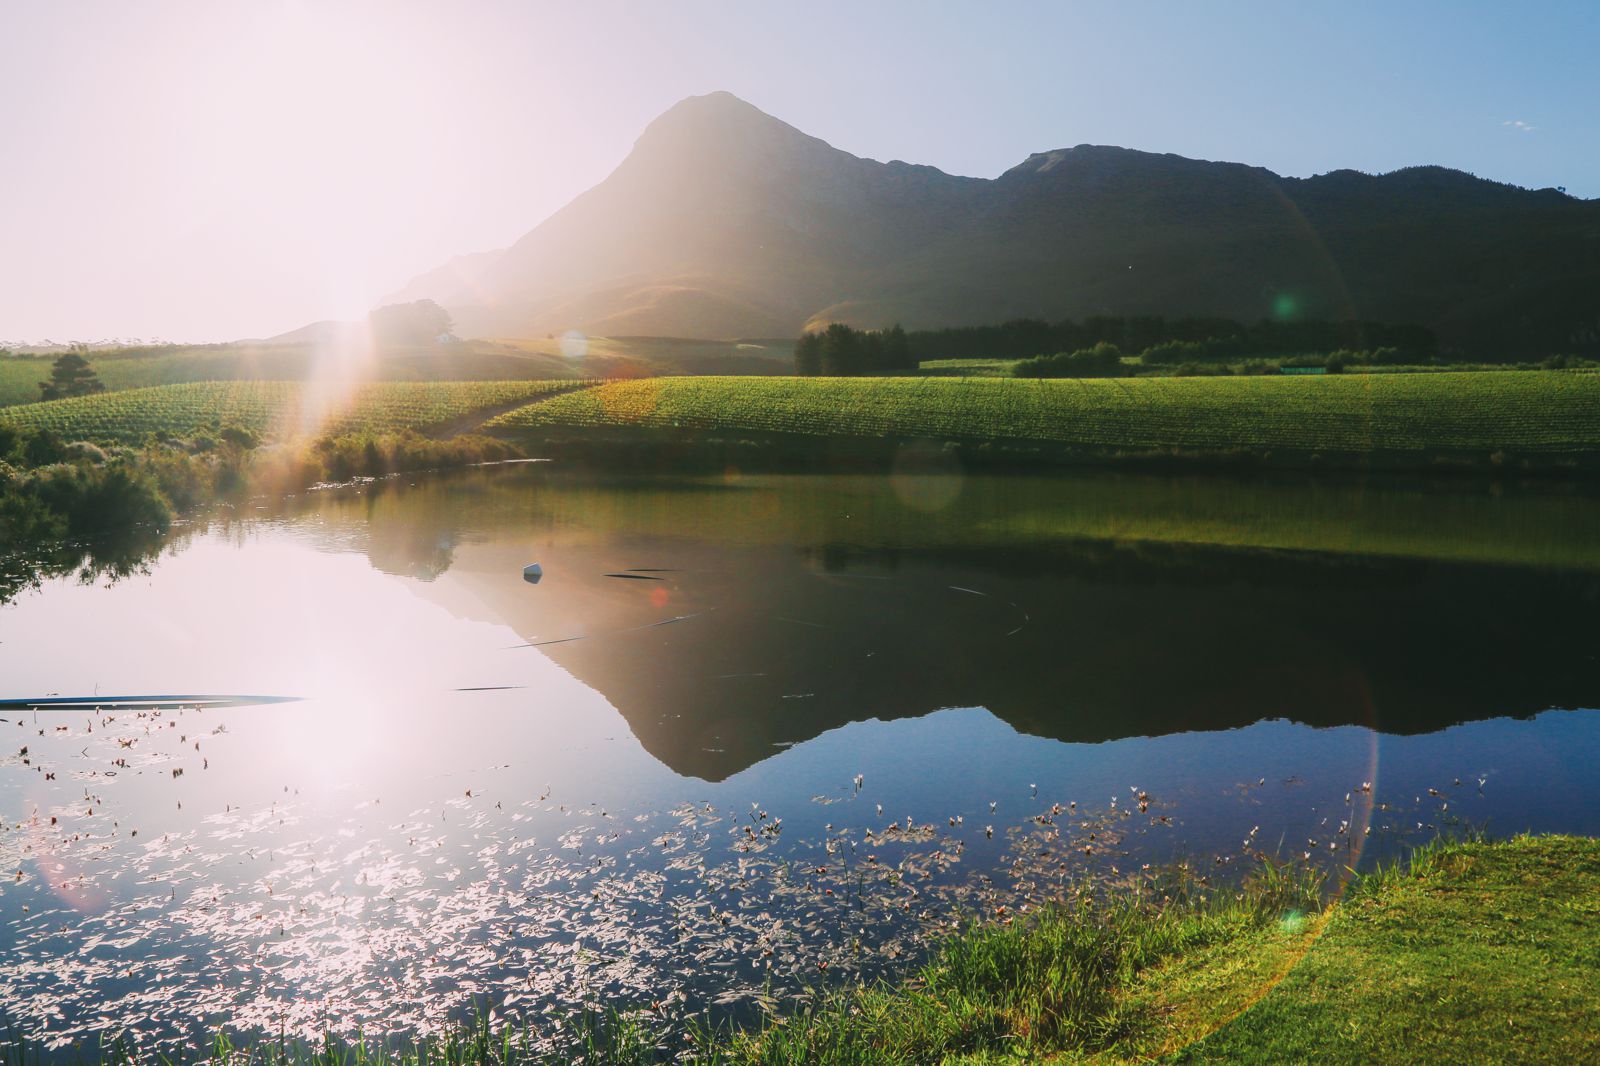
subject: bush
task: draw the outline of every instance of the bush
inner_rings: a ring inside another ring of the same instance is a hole
[[[133,527],[163,528],[171,522],[171,510],[153,479],[124,465],[100,467],[77,464],[53,466],[39,473],[33,487],[34,493],[49,509],[64,517],[69,534],[93,536]]]
[[[163,497],[178,511],[188,511],[208,501],[213,482],[210,459],[194,456],[174,448],[152,448],[141,457],[140,464],[146,475],[152,479]]]
[[[1072,352],[1040,356],[1020,361],[1013,367],[1012,376],[1026,378],[1072,378],[1121,376],[1125,372],[1121,359],[1121,351],[1117,346],[1108,342],[1100,342],[1093,347]]]
[[[23,457],[25,465],[31,467],[39,467],[61,462],[67,459],[67,452],[65,443],[59,435],[48,429],[40,429],[33,432],[23,444]]]
[[[434,440],[408,430],[400,433],[379,435],[353,434],[319,439],[304,457],[306,463],[319,471],[321,480],[343,481],[362,476],[376,477],[394,473],[474,464],[522,457],[523,453],[511,443],[483,435],[465,435],[445,440]]]
[[[78,441],[65,445],[64,450],[65,454],[64,458],[68,461],[86,461],[97,464],[101,464],[107,461],[107,453],[96,444],[86,441]]]
[[[254,449],[260,442],[257,434],[247,428],[235,425],[224,426],[217,435],[221,441],[235,447],[247,450]]]
[[[66,519],[53,511],[42,501],[8,478],[0,470],[0,544],[4,544],[8,549],[23,545],[58,539],[67,534]],[[0,594],[0,602],[4,602],[4,596]]]
[[[1178,365],[1209,360],[1214,356],[1216,347],[1212,342],[1198,341],[1169,341],[1146,348],[1138,357],[1142,364],[1151,366],[1166,365]]]
[[[1598,365],[1594,360],[1568,354],[1549,356],[1538,364],[1542,369],[1569,369],[1592,368]]]

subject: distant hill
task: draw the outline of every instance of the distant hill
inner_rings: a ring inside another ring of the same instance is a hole
[[[457,259],[414,280],[384,302],[432,298],[447,307],[466,336],[541,336],[574,328],[590,334],[713,337],[792,336],[805,326],[833,321],[921,328],[990,323],[1015,317],[1078,318],[1098,314],[1218,315],[1248,321],[1278,315],[1416,322],[1432,327],[1450,350],[1500,355],[1600,351],[1600,201],[1579,200],[1552,189],[1532,191],[1437,167],[1416,167],[1376,176],[1345,170],[1305,179],[1285,178],[1261,168],[1091,145],[1037,153],[993,180],[952,176],[927,166],[862,159],[833,148],[725,92],[686,99],[652,122],[617,170],[508,248]]]
[[[239,343],[271,347],[303,345],[342,347],[366,343],[368,326],[364,321],[323,320],[265,339],[244,341]]]

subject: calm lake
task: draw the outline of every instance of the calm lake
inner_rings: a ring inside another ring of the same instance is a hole
[[[110,1030],[170,1043],[215,1022],[295,1033],[426,1031],[480,1003],[507,1017],[593,1003],[646,1006],[663,1015],[748,1012],[831,982],[898,971],[959,915],[1007,916],[1083,884],[1130,879],[1177,861],[1220,891],[1265,853],[1340,869],[1367,864],[1446,828],[1600,833],[1600,499],[1545,490],[1075,475],[738,476],[602,480],[529,464],[321,490],[177,532],[124,577],[43,576],[0,610],[0,699],[82,698],[74,707],[0,709],[0,1014],[60,1049]],[[254,698],[198,708],[194,696]]]

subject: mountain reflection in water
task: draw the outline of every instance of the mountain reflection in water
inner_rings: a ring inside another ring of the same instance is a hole
[[[451,599],[452,608],[505,623],[616,706],[645,747],[678,773],[718,781],[789,745],[854,720],[921,715],[946,706],[982,706],[1021,731],[1073,742],[1236,727],[1267,718],[1413,734],[1472,719],[1600,704],[1599,570],[1471,562],[1459,521],[1474,518],[1493,552],[1518,560],[1543,547],[1556,558],[1582,560],[1586,522],[1600,523],[1600,507],[1586,499],[1534,499],[1565,524],[1526,528],[1536,546],[1526,549],[1492,519],[1528,503],[1408,491],[1216,485],[1131,479],[970,478],[955,514],[929,515],[905,504],[886,478],[781,478],[602,484],[540,476],[522,484],[438,482],[396,497],[334,503],[324,514],[363,509],[374,563],[411,576],[451,568],[473,600]],[[1137,540],[1141,534],[1214,528],[1213,515],[1265,502],[1284,526],[1316,549],[1301,552]],[[1379,546],[1440,551],[1445,560],[1327,550],[1368,523]],[[548,575],[535,591],[507,578],[536,556]],[[647,569],[659,582],[616,582],[616,571]],[[1119,525],[1123,539],[1083,536]]]

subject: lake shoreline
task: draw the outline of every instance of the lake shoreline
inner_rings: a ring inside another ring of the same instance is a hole
[[[558,433],[492,428],[492,434],[539,456],[592,470],[691,474],[736,469],[747,472],[864,473],[944,473],[953,467],[986,472],[1110,469],[1159,475],[1198,474],[1235,477],[1259,474],[1403,475],[1489,483],[1515,478],[1594,488],[1600,469],[1600,453],[1558,457],[1504,452],[1483,453],[1450,451],[1349,453],[1275,450],[1165,448],[1137,450],[1065,446],[1042,441],[997,439],[988,441],[948,440],[919,437],[844,437],[786,433],[720,433],[641,426],[600,430],[571,426]]]
[[[1086,1056],[1097,1062],[1321,1061],[1585,1061],[1600,1051],[1600,1036],[1587,1021],[1600,1009],[1600,988],[1589,980],[1600,915],[1600,839],[1549,834],[1493,841],[1436,839],[1401,861],[1355,876],[1324,903],[1321,879],[1304,868],[1265,857],[1232,889],[1184,866],[1167,871],[1151,886],[1101,886],[1029,914],[1000,911],[968,922],[935,947],[929,959],[903,978],[824,992],[805,1002],[777,1008],[748,1028],[691,1017],[669,1021],[655,1004],[612,1005],[565,1016],[520,1017],[481,1003],[474,1019],[428,1037],[398,1036],[374,1040],[251,1038],[221,1026],[211,1030],[209,1046],[219,1060],[307,1066],[354,1061],[380,1066],[491,1064],[513,1066],[594,1060],[633,1066],[671,1061],[724,1066],[780,1062],[968,1061],[1011,1062]],[[19,1059],[128,1066],[143,1060],[136,1048],[114,1039],[89,1052],[48,1053],[15,1029],[4,1042]]]

